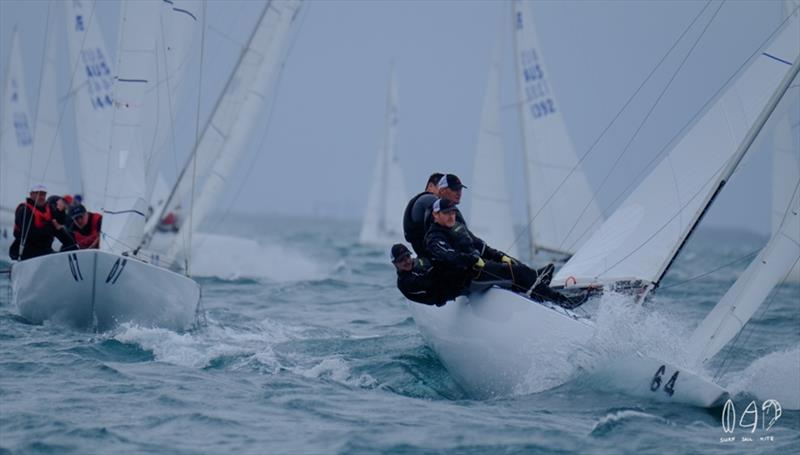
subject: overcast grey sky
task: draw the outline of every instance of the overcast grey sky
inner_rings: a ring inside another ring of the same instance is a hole
[[[399,89],[399,153],[409,191],[418,192],[431,171],[455,172],[469,185],[481,107],[492,49],[499,39],[504,54],[503,103],[509,106],[502,115],[511,192],[523,194],[522,162],[511,57],[510,3],[505,1],[313,1],[306,2],[270,117],[266,112],[247,156],[224,199],[237,211],[359,218],[363,211],[376,152],[381,144],[390,62],[397,66]],[[633,1],[535,2],[536,25],[552,83],[579,155],[583,154],[704,5],[704,1],[657,2]],[[718,2],[714,3],[585,161],[602,207],[608,207],[655,153],[661,149],[775,28],[781,17],[782,1],[728,1],[722,8],[607,183],[598,189],[614,161],[709,19]],[[208,1],[208,9],[200,116],[205,120],[259,14],[261,1]],[[735,226],[768,233],[771,157],[765,146],[753,151],[705,221],[709,225]],[[12,29],[17,24],[23,40],[30,106],[35,106],[48,2],[4,0],[0,1],[0,68],[5,75]],[[177,126],[179,149],[171,162],[182,163],[194,136],[197,71],[188,85]],[[118,3],[104,0],[96,7],[111,54],[116,43]],[[524,201],[515,197],[515,222],[525,223]],[[65,128],[72,128],[71,106],[65,117]],[[66,147],[75,146],[65,129]],[[257,149],[263,132],[267,131],[261,149]],[[61,22],[62,7],[54,9]]]

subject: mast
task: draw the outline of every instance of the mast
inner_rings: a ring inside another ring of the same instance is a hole
[[[512,24],[512,36],[514,44],[516,75],[515,79],[517,86],[517,98],[516,102],[518,109],[519,130],[521,137],[522,153],[525,164],[524,171],[526,188],[526,203],[528,224],[526,228],[529,238],[531,259],[535,256],[538,251],[536,246],[533,219],[535,215],[532,205],[532,200],[527,195],[531,193],[532,189],[530,171],[531,165],[530,160],[526,151],[528,146],[527,139],[524,128],[525,116],[525,105],[523,95],[524,91],[522,81],[518,76],[522,69],[521,62],[519,58],[520,47],[516,30],[522,27],[522,19],[521,12],[516,11],[515,2],[511,2]]]

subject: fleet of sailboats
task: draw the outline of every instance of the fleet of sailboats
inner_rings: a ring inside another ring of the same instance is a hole
[[[57,253],[11,264],[12,300],[23,317],[34,323],[51,320],[103,331],[122,322],[180,330],[190,327],[200,310],[200,286],[188,275],[193,235],[218,201],[257,124],[258,114],[271,104],[301,4],[300,0],[268,1],[185,165],[171,189],[161,174],[162,159],[174,146],[172,127],[193,41],[204,14],[199,2],[188,0],[140,1],[122,0],[116,59],[112,64],[91,0],[64,3],[69,61],[68,71],[81,169],[80,189],[88,206],[101,208],[104,216],[100,249]],[[605,221],[572,144],[541,53],[530,2],[513,2],[516,77],[524,160],[531,255],[543,253],[568,259],[552,282],[566,289],[598,288],[605,292],[622,291],[640,302],[655,290],[770,118],[776,119],[772,217],[773,233],[767,244],[693,333],[686,364],[677,365],[638,354],[611,363],[627,373],[621,384],[633,393],[652,391],[653,375],[670,375],[668,393],[653,398],[707,406],[718,404],[727,391],[696,372],[736,336],[776,285],[789,276],[800,260],[800,166],[797,109],[775,110],[783,102],[795,107],[800,66],[800,7],[791,3],[785,20],[770,41],[705,108],[653,169]],[[494,288],[439,307],[409,304],[409,308],[423,336],[459,383],[476,394],[512,392],[538,367],[542,388],[554,387],[561,378],[547,371],[568,367],[571,355],[592,340],[596,330],[593,314],[579,313],[546,303],[540,305],[510,291]],[[30,116],[18,33],[13,34],[0,121],[0,245],[8,249],[15,205],[33,183],[46,185],[51,193],[65,194],[73,190],[65,177],[56,85],[57,28],[48,24],[43,68],[35,119]],[[507,188],[500,120],[500,63],[496,52],[489,71],[474,166],[471,228],[497,247],[517,255]],[[397,81],[392,67],[387,98],[384,141],[378,153],[359,241],[364,244],[386,245],[400,240],[406,192],[397,154]],[[191,209],[176,233],[156,234],[158,222],[183,207]],[[225,236],[208,236],[224,244]]]

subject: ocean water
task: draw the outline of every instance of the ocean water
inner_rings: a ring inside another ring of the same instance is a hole
[[[680,349],[687,336],[746,266],[748,260],[734,261],[759,248],[765,239],[743,233],[700,230],[686,248],[655,298],[634,316],[602,301],[601,334],[564,383],[541,391],[533,379],[509,396],[475,397],[460,388],[418,333],[402,295],[394,288],[395,274],[385,249],[357,246],[358,223],[294,219],[246,219],[233,225],[236,234],[258,242],[259,249],[210,244],[208,254],[221,260],[198,264],[205,316],[194,329],[182,333],[127,325],[105,333],[92,333],[50,324],[30,325],[11,306],[7,277],[0,274],[0,453],[273,453],[278,454],[403,453],[797,453],[800,449],[800,412],[788,408],[800,408],[800,285],[783,284],[755,316],[732,348],[726,349],[705,373],[733,391],[738,421],[752,423],[752,414],[743,413],[751,401],[778,400],[785,409],[770,429],[737,427],[731,435],[722,431],[722,410],[661,403],[607,389],[608,377],[598,377],[591,369],[622,350],[646,346],[668,356]]]

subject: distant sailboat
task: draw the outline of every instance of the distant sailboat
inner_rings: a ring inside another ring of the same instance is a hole
[[[189,207],[194,196],[194,206],[178,233],[161,242],[152,241],[156,223],[150,224],[142,246],[152,249],[160,244],[159,257],[176,269],[185,270],[187,249],[195,242],[189,240],[218,201],[246,146],[252,132],[266,106],[272,101],[275,87],[288,50],[290,33],[297,24],[296,18],[302,3],[298,0],[271,1],[266,4],[246,46],[242,51],[238,62],[216,104],[195,148],[174,185],[165,205],[155,220],[163,220],[168,214],[176,212],[179,207]],[[197,182],[195,195],[192,190]]]
[[[12,35],[10,56],[5,79],[1,110],[0,131],[0,246],[2,246],[2,254],[6,255],[13,238],[14,215],[16,207],[27,198],[29,188],[33,183],[29,178],[29,167],[33,149],[33,140],[32,121],[29,113],[24,71],[22,62],[18,31],[15,29]]]
[[[395,71],[392,67],[390,79],[385,120],[385,135],[383,147],[378,151],[367,205],[365,211],[359,241],[363,244],[389,245],[403,240],[402,221],[403,211],[408,195],[406,191],[402,173],[397,155],[397,131],[398,125],[397,102],[397,88]]]

